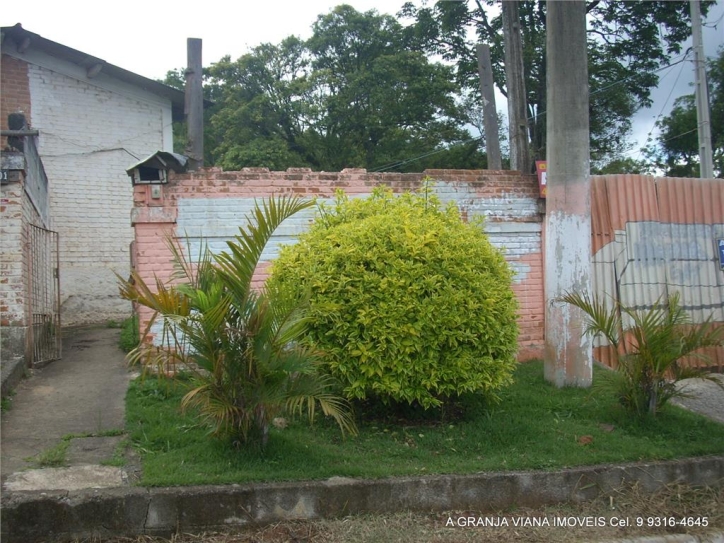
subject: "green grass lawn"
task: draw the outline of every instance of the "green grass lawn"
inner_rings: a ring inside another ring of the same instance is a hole
[[[285,430],[273,429],[266,451],[238,449],[209,436],[206,429],[198,426],[192,413],[180,414],[179,404],[184,392],[184,385],[150,378],[132,383],[127,396],[127,428],[132,442],[142,456],[143,472],[141,484],[153,486],[317,479],[335,476],[375,478],[394,476],[454,473],[463,474],[487,471],[549,469],[595,464],[667,459],[724,453],[724,426],[670,405],[655,419],[636,420],[622,410],[611,394],[596,386],[592,389],[557,389],[544,381],[541,362],[519,365],[515,384],[502,392],[500,402],[492,407],[479,406],[468,410],[464,420],[441,423],[400,423],[365,421],[359,423],[360,436],[343,440],[335,424],[320,420],[311,428],[303,422],[292,422]],[[612,376],[605,370],[595,368],[594,383],[604,383]]]

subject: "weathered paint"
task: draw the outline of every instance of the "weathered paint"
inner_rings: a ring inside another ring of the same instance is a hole
[[[129,271],[129,247],[134,232],[127,220],[133,204],[131,184],[124,170],[141,157],[172,146],[171,105],[169,100],[101,73],[89,80],[85,67],[45,54],[32,46],[20,53],[11,43],[4,43],[2,59],[2,120],[11,112],[23,111],[33,129],[39,129],[38,148],[49,182],[50,199],[48,227],[59,232],[63,325],[126,318],[131,312],[130,304],[119,298],[115,272],[127,277]]]
[[[590,292],[590,218],[584,215],[574,215],[558,212],[548,214],[546,221],[546,243],[545,254],[550,255],[546,260],[545,271],[546,299],[545,378],[557,385],[590,386],[592,378],[591,338],[583,332],[584,315],[579,309],[556,300],[567,291]]]
[[[31,245],[29,224],[42,224],[40,215],[24,189],[26,179],[24,172],[16,171],[18,175],[17,179],[0,185],[0,255],[0,333],[0,350],[5,360],[11,360],[15,358],[23,358],[30,360],[30,345],[27,341],[28,332],[32,324],[31,293],[28,279],[31,274],[31,256],[28,249]]]
[[[592,378],[591,340],[583,334],[581,311],[557,301],[567,291],[590,292],[590,263],[591,193],[590,189],[589,114],[586,32],[586,6],[584,0],[571,0],[564,2],[547,0],[546,73],[548,104],[546,119],[547,146],[546,150],[547,176],[545,275],[546,279],[546,316],[545,377],[557,385],[590,386]]]
[[[176,221],[177,236],[189,241],[189,255],[199,255],[201,240],[205,243],[213,254],[226,250],[226,242],[238,234],[239,229],[246,221],[258,200],[254,198],[190,198],[178,200],[178,215]],[[540,223],[508,222],[487,222],[485,228],[493,245],[504,251],[516,273],[515,281],[519,283],[525,280],[530,269],[529,265],[517,260],[526,255],[540,253]],[[274,234],[261,256],[261,262],[268,262],[277,258],[280,248],[284,245],[295,243],[299,235],[307,230],[314,218],[316,212],[315,208],[308,208],[283,222]],[[476,213],[486,215],[487,208],[472,194],[469,199],[456,200],[450,197],[453,192],[445,191],[447,201],[453,201],[464,211],[476,207]],[[515,200],[508,200],[508,213],[521,209],[527,214],[530,207],[528,201],[516,208]],[[334,200],[329,198],[317,198],[319,204],[332,204]],[[497,207],[498,199],[494,199],[492,213],[501,213]],[[370,194],[357,194],[352,197],[364,197]],[[158,211],[156,215],[166,215]]]
[[[290,169],[285,172],[271,172],[265,168],[251,168],[236,172],[225,172],[215,167],[197,172],[173,177],[162,189],[162,199],[152,199],[147,187],[135,187],[132,220],[136,228],[136,264],[145,280],[153,280],[154,273],[164,281],[171,277],[170,256],[163,240],[163,232],[171,231],[176,238],[189,244],[188,252],[194,259],[203,238],[213,252],[225,250],[227,241],[237,234],[257,199],[277,194],[292,193],[331,203],[335,190],[341,187],[351,197],[366,197],[377,184],[388,185],[396,192],[419,189],[427,176],[433,178],[433,190],[443,202],[456,202],[464,217],[486,216],[485,228],[492,243],[503,250],[515,274],[513,289],[518,297],[520,318],[519,357],[522,361],[542,356],[543,322],[541,231],[537,184],[534,176],[484,171],[429,171],[422,174],[369,174],[364,170],[345,170],[339,173],[312,172],[306,169]],[[310,208],[286,221],[274,235],[254,275],[253,286],[260,287],[268,275],[268,267],[281,245],[295,242],[295,236],[307,229],[315,211]],[[141,308],[140,313],[142,326],[148,322],[151,313]]]
[[[717,237],[724,237],[724,180],[681,179],[626,175],[622,176],[597,176],[593,178],[593,210],[592,243],[594,248],[593,263],[593,290],[612,309],[616,301],[628,307],[648,309],[656,302],[675,292],[680,293],[680,304],[696,324],[710,317],[716,322],[724,322],[724,272],[718,266],[714,242]],[[689,361],[697,365],[703,364],[724,369],[724,347],[710,350],[711,361],[699,360]],[[612,366],[615,361],[605,340],[595,341],[597,359]],[[624,315],[624,325],[630,324],[630,320]]]
[[[545,378],[559,386],[573,386],[588,387],[592,382],[592,339],[583,333],[584,313],[579,309],[557,300],[567,292],[591,293],[591,243],[590,184],[584,179],[566,183],[549,176],[547,191],[548,207],[545,223],[545,298],[546,302],[545,333]]]

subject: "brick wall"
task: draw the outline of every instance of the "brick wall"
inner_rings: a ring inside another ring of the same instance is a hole
[[[3,53],[0,58],[0,76],[2,80],[2,92],[0,95],[0,110],[3,116],[0,120],[0,126],[4,129],[8,129],[7,120],[8,113],[24,112],[29,119],[30,115],[30,97],[27,71],[28,67],[27,63]]]
[[[31,105],[28,75],[28,63],[3,53],[0,60],[0,78],[2,90],[0,94],[0,127],[4,130],[8,129],[7,117],[11,113],[24,113],[28,124],[31,125]],[[0,139],[0,146],[4,149],[6,145],[6,138]]]
[[[27,275],[26,262],[27,233],[24,227],[24,194],[22,182],[14,182],[9,184],[0,186],[0,326],[23,326],[27,324],[26,307],[26,293],[24,287],[24,279]]]
[[[154,276],[167,281],[171,274],[170,255],[164,239],[168,233],[190,241],[189,254],[197,254],[200,238],[207,241],[212,251],[224,249],[225,240],[236,234],[246,215],[253,207],[255,198],[288,193],[324,199],[333,197],[335,190],[342,189],[351,197],[369,194],[373,187],[383,183],[397,192],[420,188],[426,175],[434,181],[434,190],[442,200],[456,202],[464,217],[486,216],[486,230],[492,243],[505,250],[506,258],[516,273],[514,288],[520,303],[520,360],[541,357],[543,341],[543,286],[541,248],[541,212],[536,178],[503,171],[431,170],[418,174],[374,174],[358,169],[348,169],[338,173],[311,172],[307,169],[290,169],[285,172],[272,172],[264,168],[251,168],[236,172],[225,172],[215,167],[200,172],[173,176],[168,185],[163,186],[161,198],[153,200],[149,186],[135,186],[132,220],[135,226],[135,260],[138,271],[147,282],[154,282]],[[267,265],[276,255],[280,244],[293,242],[295,236],[306,228],[313,217],[313,210],[307,210],[284,223],[265,252],[255,278],[257,286],[265,279]],[[140,310],[142,327],[149,321],[149,312]]]
[[[125,172],[126,168],[158,150],[171,150],[171,102],[139,88],[120,82],[101,73],[89,80],[84,68],[33,50],[31,43],[31,48],[22,54],[10,48],[2,55],[2,87],[3,127],[6,127],[6,111],[29,110],[32,102],[32,127],[39,130],[38,148],[49,180],[50,228],[60,232],[61,300],[64,325],[124,318],[130,314],[130,305],[119,298],[115,274],[127,275],[130,269],[129,246],[134,234],[128,220],[133,201],[131,183]]]
[[[31,323],[30,297],[28,278],[30,273],[29,264],[30,233],[28,224],[40,224],[39,215],[24,190],[24,179],[22,171],[14,171],[9,174],[15,178],[10,183],[0,186],[0,321],[3,359],[6,360],[26,355],[26,337]]]

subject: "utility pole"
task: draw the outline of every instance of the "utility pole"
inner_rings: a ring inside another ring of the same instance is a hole
[[[545,332],[545,378],[559,387],[567,385],[586,387],[592,383],[592,341],[584,332],[584,313],[579,309],[557,300],[568,291],[589,293],[591,289],[591,222],[589,132],[589,91],[587,61],[586,20],[586,2],[582,0],[547,0],[547,25],[546,29],[547,53],[547,188],[545,234],[545,289],[546,309]]]
[[[203,88],[202,59],[202,40],[195,38],[187,38],[187,62],[185,92],[185,111],[187,122],[187,142],[186,153],[189,158],[190,169],[195,170],[203,167],[204,152],[203,137]]]
[[[520,171],[525,174],[532,173],[532,163],[529,150],[529,135],[527,117],[527,103],[522,50],[522,42],[518,0],[502,0],[502,8],[505,55],[506,84],[508,96],[509,130],[511,169]]]
[[[700,178],[714,178],[713,165],[708,93],[706,74],[705,58],[702,39],[700,6],[700,0],[690,0],[690,7],[692,23],[692,33],[695,61],[695,89],[700,165]]]
[[[494,90],[494,85],[490,55],[490,47],[486,44],[478,44],[476,48],[477,50],[478,66],[483,107],[483,115],[485,135],[486,152],[488,165],[488,169],[493,170],[502,170],[502,161],[498,130],[498,121]]]

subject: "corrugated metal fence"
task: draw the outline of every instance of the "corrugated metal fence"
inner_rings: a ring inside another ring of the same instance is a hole
[[[724,271],[720,266],[716,240],[724,238],[724,179],[659,178],[637,175],[617,175],[613,176],[594,176],[592,180],[592,267],[594,292],[612,304],[615,299],[625,306],[645,309],[676,291],[680,294],[682,305],[695,322],[701,322],[712,314],[715,321],[724,323]],[[724,347],[707,351],[712,360],[710,365],[724,372]],[[611,364],[610,353],[598,344],[596,356],[606,363]]]

